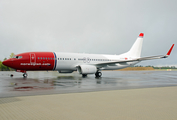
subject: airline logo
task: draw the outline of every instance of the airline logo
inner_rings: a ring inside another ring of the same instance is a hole
[[[38,66],[42,65],[47,66],[51,66],[51,64],[49,63],[41,63],[43,64],[39,63],[22,63],[19,65],[27,66],[25,65],[31,66],[29,65],[34,66],[38,65]]]

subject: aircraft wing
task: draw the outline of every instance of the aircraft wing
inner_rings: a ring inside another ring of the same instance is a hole
[[[174,43],[169,50],[166,55],[164,55],[152,56],[139,58],[128,60],[124,60],[111,62],[103,63],[96,64],[96,66],[104,66],[116,64],[118,63],[122,64],[126,63],[125,64],[128,62],[133,62],[138,61],[136,62],[140,61],[149,60],[156,59],[167,58],[170,54],[174,46]]]

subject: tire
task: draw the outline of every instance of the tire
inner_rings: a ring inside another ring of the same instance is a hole
[[[27,77],[27,73],[24,73],[23,76],[25,79]]]
[[[102,73],[100,72],[96,72],[95,75],[96,78],[98,78],[102,76]]]
[[[87,77],[87,74],[82,74],[82,77]]]
[[[13,74],[11,74],[10,77],[13,77]]]

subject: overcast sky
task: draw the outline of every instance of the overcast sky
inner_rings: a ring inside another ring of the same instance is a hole
[[[45,51],[68,52],[112,54],[120,54],[128,51],[136,39],[140,32],[145,33],[142,52],[142,57],[146,56],[166,54],[173,43],[177,43],[177,0],[0,0],[0,60],[2,60],[9,57],[12,52],[16,54],[31,51]],[[168,59],[156,60],[141,62],[141,65],[177,65],[177,47],[175,46],[170,57]]]

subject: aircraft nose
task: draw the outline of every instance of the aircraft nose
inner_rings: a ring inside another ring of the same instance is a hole
[[[2,62],[2,64],[9,67],[11,63],[9,60],[6,60]]]

